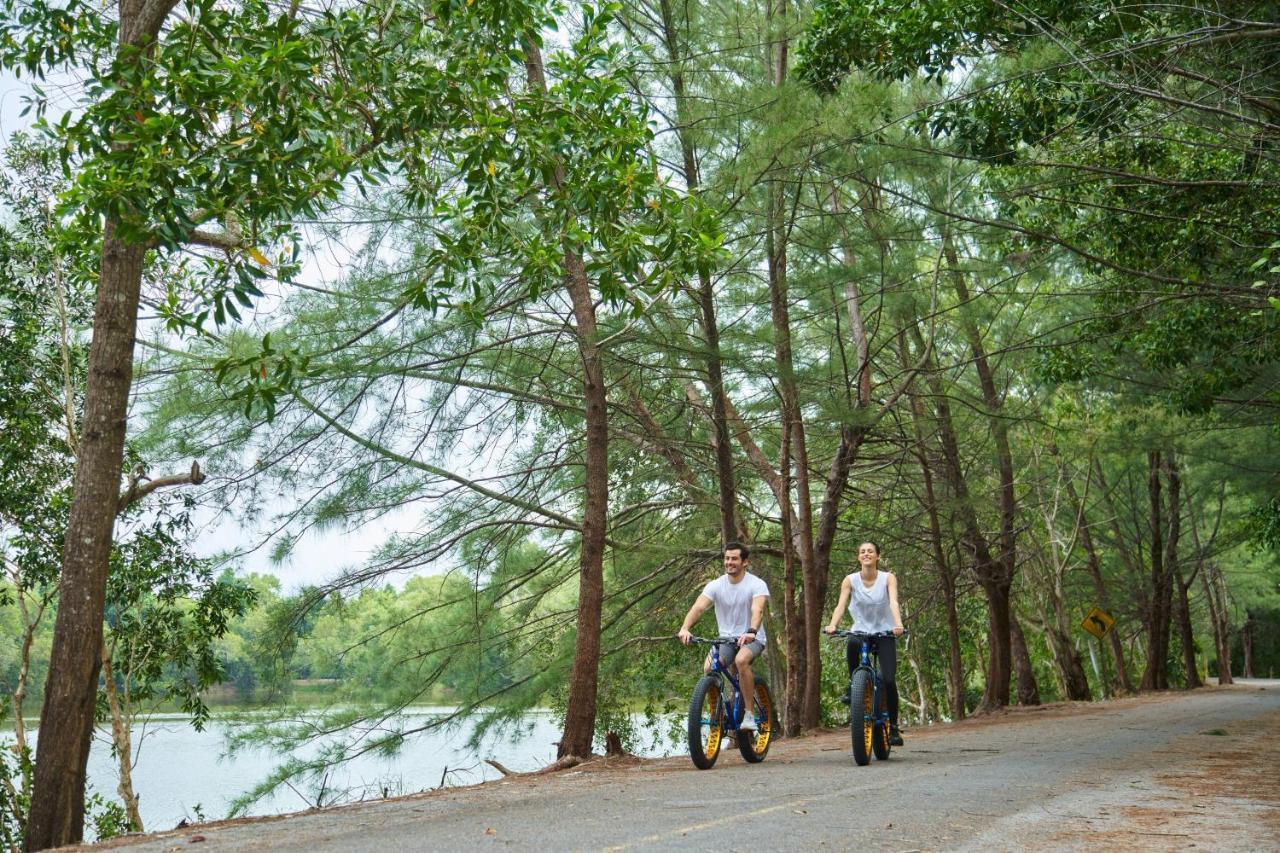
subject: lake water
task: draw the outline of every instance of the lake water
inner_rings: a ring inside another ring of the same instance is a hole
[[[238,752],[234,757],[226,757],[226,733],[235,723],[215,719],[200,733],[180,716],[155,718],[144,727],[133,776],[145,829],[150,831],[172,829],[184,818],[194,822],[201,813],[206,821],[225,817],[233,800],[263,780],[280,762],[280,757],[264,750]],[[468,785],[502,776],[483,759],[493,759],[513,771],[536,770],[555,760],[560,724],[551,712],[535,712],[528,714],[518,732],[489,733],[475,752],[465,746],[473,728],[469,723],[449,731],[433,731],[408,738],[397,755],[389,758],[369,754],[334,768],[326,784],[326,802],[378,798],[386,791],[391,796],[448,786]],[[88,770],[90,790],[116,800],[117,771],[107,732],[99,732],[91,752]],[[266,815],[304,810],[311,807],[315,792],[305,789],[294,791],[284,787],[250,807],[247,814]],[[672,744],[662,732],[649,731],[642,718],[636,717],[636,730],[642,734],[634,752],[648,756],[664,756],[684,752],[684,743]],[[406,727],[454,709],[446,708],[415,708],[401,716]]]

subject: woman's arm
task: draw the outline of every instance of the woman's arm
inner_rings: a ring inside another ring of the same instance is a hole
[[[826,630],[829,633],[834,633],[838,625],[842,611],[847,607],[851,591],[850,579],[846,576],[842,582],[841,589],[838,601]]]
[[[887,584],[891,610],[894,622],[894,626],[893,631],[896,636],[901,636],[904,630],[899,606],[896,576],[892,573],[888,573]]]

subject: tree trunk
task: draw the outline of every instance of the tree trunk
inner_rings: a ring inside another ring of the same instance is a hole
[[[1241,634],[1243,658],[1243,664],[1242,677],[1247,679],[1254,678],[1253,654],[1254,628],[1255,623],[1251,613],[1246,612],[1246,620],[1241,629]]]
[[[1216,664],[1219,685],[1233,683],[1231,671],[1231,652],[1225,599],[1220,603],[1216,591],[1219,574],[1215,563],[1209,562],[1204,566],[1204,570],[1200,575],[1210,613],[1217,659]]]
[[[813,568],[816,564],[814,541],[808,512],[809,504],[806,499],[809,478],[803,473],[806,469],[798,455],[794,459],[797,483],[795,488],[804,517],[792,510],[790,469],[786,469],[787,476],[780,474],[754,440],[748,427],[726,397],[727,412],[739,444],[754,467],[773,493],[783,514],[784,558],[788,555],[798,564],[801,580],[822,574]],[[801,697],[801,706],[797,714],[797,730],[806,726],[804,696],[809,680],[805,674],[811,656],[805,651],[810,643],[805,624],[818,624],[823,615],[816,611],[811,620],[806,611],[802,592],[802,601],[788,630],[788,636],[795,635],[799,650],[788,662],[789,672],[793,667],[800,680],[796,695]],[[782,426],[788,436],[788,447],[795,446],[795,435],[803,433],[800,420],[786,417],[784,412]],[[822,589],[820,576],[818,582],[810,584],[811,589]],[[811,643],[817,644],[819,639],[815,631]],[[832,492],[831,480],[828,480],[828,498]],[[792,454],[788,452],[786,462],[790,465]],[[824,507],[835,504],[831,502],[824,502]]]
[[[984,669],[985,685],[983,698],[978,709],[978,713],[988,713],[1009,704],[1012,664],[1009,629],[1011,580],[1005,581],[990,551],[989,544],[981,531],[964,475],[957,441],[946,393],[930,360],[926,358],[928,382],[934,399],[948,485],[955,497],[962,524],[961,544],[972,560],[974,574],[987,599],[988,611],[988,653]],[[913,327],[918,345],[923,346],[918,327]]]
[[[116,236],[117,223],[109,219],[106,225],[95,310],[82,427],[65,542],[59,599],[39,733],[34,788],[24,847],[31,851],[80,842],[83,836],[86,767],[93,728],[100,660],[106,583],[120,484],[145,246],[126,243]],[[128,23],[122,20],[122,32],[128,32]]]
[[[1194,581],[1194,574],[1184,583],[1180,569],[1175,569],[1174,579],[1177,589],[1177,615],[1183,662],[1187,689],[1195,689],[1203,686],[1195,661],[1193,629],[1190,611],[1189,596],[1189,588]]]
[[[729,428],[723,382],[722,361],[711,274],[709,269],[700,265],[698,271],[699,288],[697,296],[706,348],[704,356],[707,375],[707,385],[712,403],[713,442],[719,491],[722,543],[739,538],[736,520],[736,498]],[[690,194],[697,195],[701,185],[695,149],[689,131],[687,99],[683,65],[686,58],[681,47],[671,0],[660,0],[664,40],[670,64],[670,78],[676,113],[676,134],[680,144],[686,188]]]
[[[1138,617],[1146,631],[1150,625],[1149,617],[1152,610],[1150,582],[1147,577],[1150,569],[1144,565],[1142,554],[1143,543],[1147,540],[1149,533],[1144,533],[1134,500],[1132,536],[1127,535],[1121,520],[1122,516],[1110,493],[1119,486],[1109,484],[1099,457],[1093,456],[1091,474],[1099,485],[1099,500],[1112,535],[1111,545],[1112,553],[1117,554],[1129,578],[1127,584],[1122,577],[1122,586],[1131,592],[1127,599],[1133,602]],[[1138,634],[1129,636],[1127,654],[1118,627],[1107,634],[1117,663],[1129,657],[1140,656]],[[1132,693],[1134,681],[1127,668],[1117,665],[1117,675],[1122,689]],[[1137,689],[1146,689],[1139,680]],[[1119,614],[1113,610],[1111,614],[1119,618]],[[1150,531],[1150,519],[1146,527]],[[1145,639],[1150,636],[1148,629]]]
[[[118,238],[119,218],[108,217],[105,223],[81,427],[59,586],[59,599],[37,746],[37,763],[24,846],[28,852],[82,841],[87,760],[94,722],[107,577],[119,492],[145,246]],[[176,0],[120,0],[117,60],[122,69],[136,65],[148,55]]]
[[[1107,481],[1099,458],[1095,456],[1092,461],[1092,476],[1098,481],[1100,497],[1105,516],[1109,521],[1113,537],[1113,547],[1127,571],[1137,579],[1144,573],[1140,554],[1142,542],[1146,536],[1138,534],[1136,551],[1130,548],[1130,539],[1122,528],[1120,522],[1120,513],[1110,495],[1112,487]]]
[[[601,354],[597,344],[595,311],[585,271],[580,256],[566,249],[567,285],[574,310],[579,349],[583,370],[583,390],[586,407],[585,490],[579,572],[579,593],[574,664],[571,672],[565,728],[557,756],[590,756],[596,715],[603,600],[603,565],[608,503],[608,440],[606,395]]]
[[[948,697],[952,720],[963,720],[966,715],[965,681],[957,607],[957,599],[954,576],[949,569],[944,572],[943,588],[948,630],[948,665],[947,669]]]
[[[1049,592],[1053,622],[1049,624],[1047,618],[1044,633],[1056,669],[1062,684],[1064,696],[1071,701],[1090,701],[1092,696],[1079,652],[1071,641],[1069,624],[1064,606],[1062,565],[1054,569],[1053,585]]]
[[[916,457],[921,469],[930,527],[930,542],[943,593],[948,632],[948,659],[947,676],[949,709],[952,720],[962,720],[966,715],[961,643],[957,608],[956,579],[945,553],[933,476],[924,436],[925,410],[919,395],[908,389],[907,394],[912,417]],[[900,359],[904,370],[910,370],[912,362],[904,330],[897,335]]]
[[[1219,685],[1232,683],[1230,668],[1230,653],[1225,600],[1220,607],[1215,591],[1219,584],[1211,581],[1217,572],[1216,564],[1207,557],[1216,541],[1226,499],[1226,494],[1224,486],[1219,492],[1218,518],[1213,527],[1208,542],[1203,544],[1200,535],[1196,506],[1189,491],[1186,501],[1189,526],[1195,547],[1196,565],[1184,587],[1181,577],[1178,578],[1182,599],[1180,603],[1186,607],[1186,625],[1190,625],[1188,593],[1196,574],[1200,575],[1210,619]],[[1194,647],[1190,649],[1191,655],[1184,645],[1184,668],[1190,660],[1194,667]]]
[[[113,651],[113,644],[104,642],[102,648],[102,671],[104,688],[111,720],[113,748],[116,754],[118,770],[118,781],[117,792],[124,805],[131,832],[143,832],[144,828],[138,806],[138,796],[134,788],[132,778],[132,748],[128,701],[122,703],[112,669],[111,659]]]
[[[782,417],[788,423],[795,461],[795,489],[799,529],[793,532],[798,540],[798,553],[801,571],[801,607],[797,622],[804,648],[804,678],[802,691],[801,724],[803,728],[816,727],[819,721],[820,681],[820,639],[812,629],[820,620],[819,582],[813,556],[812,516],[805,435],[794,375],[787,298],[785,233],[781,227],[779,217],[777,230],[771,228],[769,243],[771,248],[769,270],[771,300],[774,322],[775,351],[782,395]],[[781,188],[775,185],[771,190],[775,214],[781,215]]]
[[[24,708],[30,674],[31,655],[35,634],[48,608],[49,599],[45,598],[39,601],[33,615],[27,601],[27,590],[23,584],[21,575],[16,572],[12,575],[12,581],[15,601],[19,609],[22,625],[22,635],[19,648],[18,669],[13,690],[10,697],[14,723],[14,745],[19,753],[29,748],[25,727]]]
[[[1011,644],[1011,614],[1009,586],[995,583],[983,583],[980,578],[980,584],[987,598],[988,620],[988,657],[984,671],[986,684],[979,713],[990,713],[1009,704],[1011,683],[1013,676],[1013,652]]]
[[[1185,599],[1185,591],[1182,587],[1179,548],[1181,528],[1182,510],[1180,469],[1174,451],[1170,450],[1162,456],[1162,470],[1168,485],[1168,506],[1164,561],[1169,595],[1164,627],[1166,649],[1170,646],[1173,623],[1175,616],[1173,595],[1179,594],[1183,604],[1187,606],[1184,656],[1190,651],[1190,656],[1183,659],[1190,666],[1187,676],[1189,686],[1202,686],[1196,671],[1190,620],[1189,604]]]
[[[973,569],[978,582],[987,598],[988,610],[988,652],[984,671],[986,683],[979,713],[987,713],[1008,705],[1012,672],[1009,625],[1009,599],[1011,580],[1004,580],[991,554],[988,542],[982,534],[964,475],[957,441],[946,393],[930,360],[926,358],[926,373],[937,413],[939,437],[945,462],[944,469],[950,489],[955,496],[962,524],[961,545],[974,562]],[[918,345],[923,346],[918,327],[913,327]]]
[[[1148,454],[1149,467],[1148,486],[1150,509],[1150,570],[1149,601],[1145,615],[1147,630],[1147,659],[1141,683],[1141,690],[1167,689],[1167,663],[1172,591],[1169,572],[1165,560],[1161,476],[1163,461],[1159,450]]]
[[[1070,636],[1053,626],[1046,626],[1045,635],[1056,667],[1063,685],[1065,698],[1072,701],[1092,701],[1092,695],[1081,657],[1071,640]]]
[[[585,406],[585,478],[574,662],[571,670],[564,731],[558,749],[558,758],[590,756],[592,749],[597,706],[603,599],[603,566],[608,506],[608,436],[607,399],[602,356],[598,343],[597,320],[590,285],[581,256],[566,234],[564,245],[565,283],[575,319],[575,331],[583,372],[583,395]],[[546,92],[545,74],[541,52],[533,38],[526,38],[524,46],[527,83],[536,92]],[[560,194],[567,184],[564,163],[557,162],[551,172],[550,189]]]
[[[903,642],[902,646],[905,652],[904,658],[910,663],[915,678],[917,694],[919,698],[919,723],[924,726],[931,721],[933,714],[928,693],[928,687],[912,643]]]
[[[825,580],[815,563],[812,501],[806,436],[794,370],[789,313],[788,275],[788,238],[785,186],[777,175],[768,181],[766,248],[774,341],[783,418],[790,422],[795,466],[798,552],[802,575],[802,603],[798,626],[803,633],[805,661],[801,721],[802,728],[815,728],[820,720],[820,680],[821,672],[820,639],[814,628],[821,622],[822,590]],[[767,71],[771,85],[781,87],[787,79],[789,38],[782,34],[767,45]],[[765,10],[770,29],[787,16],[787,0],[773,0]]]
[[[1195,661],[1193,628],[1191,620],[1188,590],[1194,580],[1195,572],[1184,582],[1178,550],[1181,529],[1182,505],[1180,498],[1181,477],[1175,454],[1171,451],[1164,457],[1162,465],[1169,487],[1168,507],[1169,513],[1165,561],[1171,592],[1176,597],[1171,604],[1170,625],[1176,615],[1177,619],[1187,690],[1203,686]]]
[[[1016,569],[1016,525],[1017,507],[1012,456],[1009,444],[1007,423],[1001,412],[1003,406],[979,329],[963,308],[971,303],[970,296],[951,235],[943,236],[943,251],[956,295],[961,307],[961,324],[971,350],[983,397],[984,407],[996,448],[996,461],[1000,477],[999,496],[1000,515],[999,556],[993,559],[985,538],[979,536],[975,517],[967,524],[980,585],[988,596],[988,605],[992,612],[990,623],[993,630],[1009,627],[1009,595]],[[1009,704],[1009,682],[1010,632],[1003,630],[991,637],[991,656],[982,707],[989,710]]]
[[[1088,519],[1085,504],[1077,494],[1072,480],[1069,476],[1065,482],[1065,488],[1075,510],[1077,522],[1077,531],[1086,556],[1086,563],[1099,605],[1114,617],[1116,612],[1111,605],[1092,534],[1092,526]],[[1108,632],[1107,638],[1116,672],[1116,680],[1119,689],[1126,693],[1132,693],[1133,689],[1127,670],[1125,657],[1118,630]],[[1057,447],[1051,445],[1050,451],[1057,455]],[[1086,472],[1086,477],[1092,477],[1092,467]]]
[[[1009,705],[1011,681],[1013,676],[1013,652],[1011,648],[1011,584],[996,578],[985,578],[979,573],[979,584],[987,598],[989,643],[985,688],[979,711],[984,714]],[[983,572],[990,572],[991,562],[979,558],[977,564]]]
[[[780,457],[783,486],[780,495],[780,511],[783,545],[784,573],[784,615],[786,630],[787,671],[784,731],[789,736],[796,736],[802,728],[803,688],[805,683],[804,620],[796,606],[796,553],[790,500],[791,488],[791,439],[790,422],[784,418],[782,423]]]
[[[1072,512],[1073,526],[1078,533],[1081,526],[1080,508],[1071,489],[1055,488],[1052,495],[1039,494],[1038,502],[1041,506],[1048,535],[1047,561],[1043,557],[1035,562],[1048,569],[1048,583],[1036,586],[1047,590],[1049,606],[1040,608],[1048,611],[1039,623],[1054,666],[1054,671],[1063,696],[1070,701],[1087,701],[1092,699],[1087,677],[1079,653],[1071,639],[1071,626],[1064,602],[1065,595],[1064,588],[1073,543],[1064,542],[1058,532],[1062,526],[1058,520],[1061,497],[1064,491],[1069,499],[1068,509]],[[1070,474],[1061,462],[1056,448],[1051,441],[1047,449],[1058,467],[1058,482],[1064,486],[1070,485]]]
[[[707,347],[706,362],[709,390],[713,403],[712,413],[714,432],[713,450],[715,454],[719,497],[722,539],[724,543],[740,538],[736,521],[736,492],[725,402],[718,330],[713,300],[711,278],[705,269],[700,269],[699,298],[702,322]]]
[[[1016,674],[1017,700],[1019,705],[1028,706],[1036,706],[1042,704],[1032,662],[1021,626],[1015,615],[1009,612],[1010,644]]]

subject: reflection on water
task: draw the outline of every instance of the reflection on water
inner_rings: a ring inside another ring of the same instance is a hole
[[[200,733],[180,716],[161,716],[136,729],[134,783],[143,820],[147,830],[172,829],[180,820],[211,820],[225,817],[233,800],[262,781],[280,762],[280,757],[267,750],[245,750],[226,758],[226,732],[238,723],[215,719]],[[452,729],[427,732],[409,737],[395,757],[366,754],[332,770],[326,781],[325,803],[394,796],[446,786],[473,784],[502,775],[483,760],[491,758],[513,771],[532,771],[554,761],[560,726],[551,712],[533,712],[518,728],[488,733],[474,752],[465,746],[473,728],[469,722]],[[117,776],[108,733],[100,731],[95,739],[88,767],[90,790],[114,799]],[[282,788],[251,806],[248,815],[279,814],[307,809],[314,804],[315,790]],[[638,715],[634,724],[641,735],[635,752],[649,757],[680,753],[684,747],[667,739],[668,724],[653,732]],[[450,712],[452,708],[417,708],[402,714],[404,727],[411,728],[428,718]]]

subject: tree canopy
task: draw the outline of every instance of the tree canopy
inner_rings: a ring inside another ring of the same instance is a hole
[[[542,706],[562,714],[561,763],[580,761],[611,731],[633,739],[636,708],[658,715],[681,706],[697,662],[667,642],[732,538],[751,543],[751,566],[773,589],[766,666],[789,735],[840,718],[841,663],[823,654],[817,634],[862,540],[880,541],[913,631],[899,675],[907,715],[924,723],[1023,704],[1201,684],[1274,668],[1279,605],[1280,234],[1276,230],[1280,96],[1271,5],[1191,6],[847,0],[783,3],[370,2],[353,6],[262,2],[6,3],[0,3],[0,65],[37,79],[32,106],[48,118],[7,146],[0,345],[0,517],[7,584],[0,617],[22,627],[25,646],[0,648],[6,684],[81,685],[75,693],[46,686],[41,761],[80,780],[96,690],[178,700],[201,718],[204,689],[223,674],[242,700],[284,706],[318,678],[328,703],[304,723],[266,720],[243,738],[284,752],[324,736],[248,795],[322,776],[332,763],[415,736],[400,712],[430,699],[458,709],[418,727],[478,717],[478,734]],[[371,556],[341,553],[302,590],[234,572],[250,550],[286,563],[313,532],[380,534]],[[43,788],[37,765],[28,847],[80,838],[84,787]],[[135,641],[130,613],[152,614],[162,661],[131,682],[102,650]],[[208,521],[241,532],[220,554],[201,554],[188,524]],[[1095,639],[1080,624],[1095,605],[1116,618],[1114,631]],[[75,77],[73,106],[53,117],[58,74]]]

